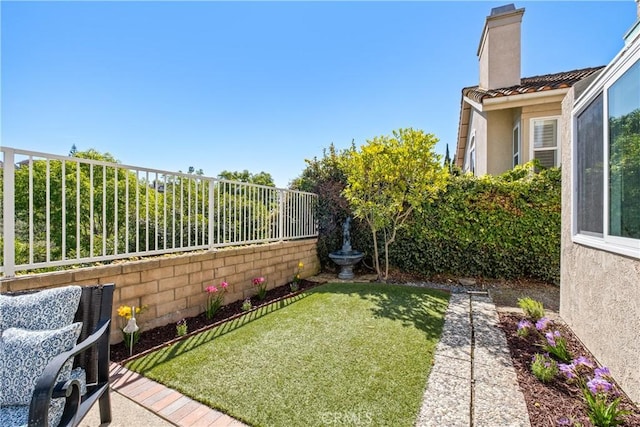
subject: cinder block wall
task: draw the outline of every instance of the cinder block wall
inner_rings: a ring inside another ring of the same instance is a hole
[[[183,318],[194,316],[204,311],[207,297],[205,287],[226,281],[229,285],[225,300],[226,304],[254,295],[256,291],[252,284],[252,279],[261,276],[266,277],[268,289],[286,284],[292,280],[300,261],[304,263],[303,278],[318,273],[320,266],[317,254],[317,238],[285,242],[178,255],[56,272],[5,279],[1,283],[1,292],[47,288],[71,285],[84,285],[112,283],[116,284],[112,317],[111,343],[122,341],[119,327],[123,326],[123,320],[117,316],[117,309],[122,305],[141,307],[146,305],[146,310],[137,318],[142,331],[175,322]]]

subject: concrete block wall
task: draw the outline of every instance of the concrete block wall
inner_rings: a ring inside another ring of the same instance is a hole
[[[252,296],[256,293],[251,279],[261,276],[267,278],[267,288],[271,289],[291,282],[300,262],[304,262],[303,278],[316,274],[320,268],[317,252],[317,238],[293,241],[176,255],[49,273],[16,277],[2,280],[0,290],[4,292],[56,287],[69,285],[116,284],[113,308],[111,342],[116,343],[122,340],[119,327],[125,326],[116,311],[121,305],[147,307],[137,319],[142,331],[176,322],[183,318],[194,316],[204,311],[207,298],[205,287],[225,281],[230,285],[224,299],[226,304]]]

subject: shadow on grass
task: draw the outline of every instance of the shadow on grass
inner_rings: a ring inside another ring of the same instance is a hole
[[[332,294],[355,295],[374,304],[371,309],[374,318],[385,318],[399,322],[406,327],[412,327],[423,332],[430,341],[439,339],[444,321],[444,315],[448,302],[448,293],[437,290],[425,288],[408,288],[404,286],[384,284],[354,284],[330,283],[309,290],[292,297],[256,309],[235,319],[225,322],[220,325],[158,350],[155,352],[136,359],[126,364],[127,367],[142,374],[154,367],[237,329],[253,321],[294,303],[310,295],[327,293]]]
[[[233,331],[258,319],[294,303],[308,296],[307,292],[303,292],[294,296],[277,301],[255,309],[247,313],[185,339],[169,345],[154,352],[126,363],[126,367],[142,374],[155,366],[163,363],[226,334]]]
[[[374,304],[371,310],[374,318],[384,318],[401,322],[402,326],[415,328],[425,333],[428,339],[439,339],[444,321],[444,314],[448,304],[449,294],[443,291],[426,288],[421,288],[387,284],[345,284],[332,283],[310,290],[309,293],[354,294]]]

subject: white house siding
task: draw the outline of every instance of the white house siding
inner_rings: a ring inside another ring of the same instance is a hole
[[[575,89],[571,89],[563,101],[562,108],[563,119],[560,123],[562,160],[562,215],[560,315],[601,364],[608,366],[617,382],[634,402],[640,402],[640,261],[638,260],[573,243],[571,233],[571,197],[573,185],[571,178],[571,140],[571,110],[573,106]]]

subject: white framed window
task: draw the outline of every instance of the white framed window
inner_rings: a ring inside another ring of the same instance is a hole
[[[520,133],[520,123],[518,123],[513,127],[512,146],[512,160],[513,158],[512,168],[520,164],[520,152],[521,148]]]
[[[547,117],[531,119],[531,145],[532,148],[531,159],[538,159],[541,165],[545,167],[560,167],[559,137],[558,126],[559,117]]]
[[[475,136],[474,134],[471,138],[468,155],[467,164],[467,170],[473,174],[474,176],[476,173],[476,155],[475,140]]]
[[[605,70],[592,86],[579,98],[573,111],[572,176],[574,181],[572,199],[572,233],[574,242],[640,259],[640,42]]]

